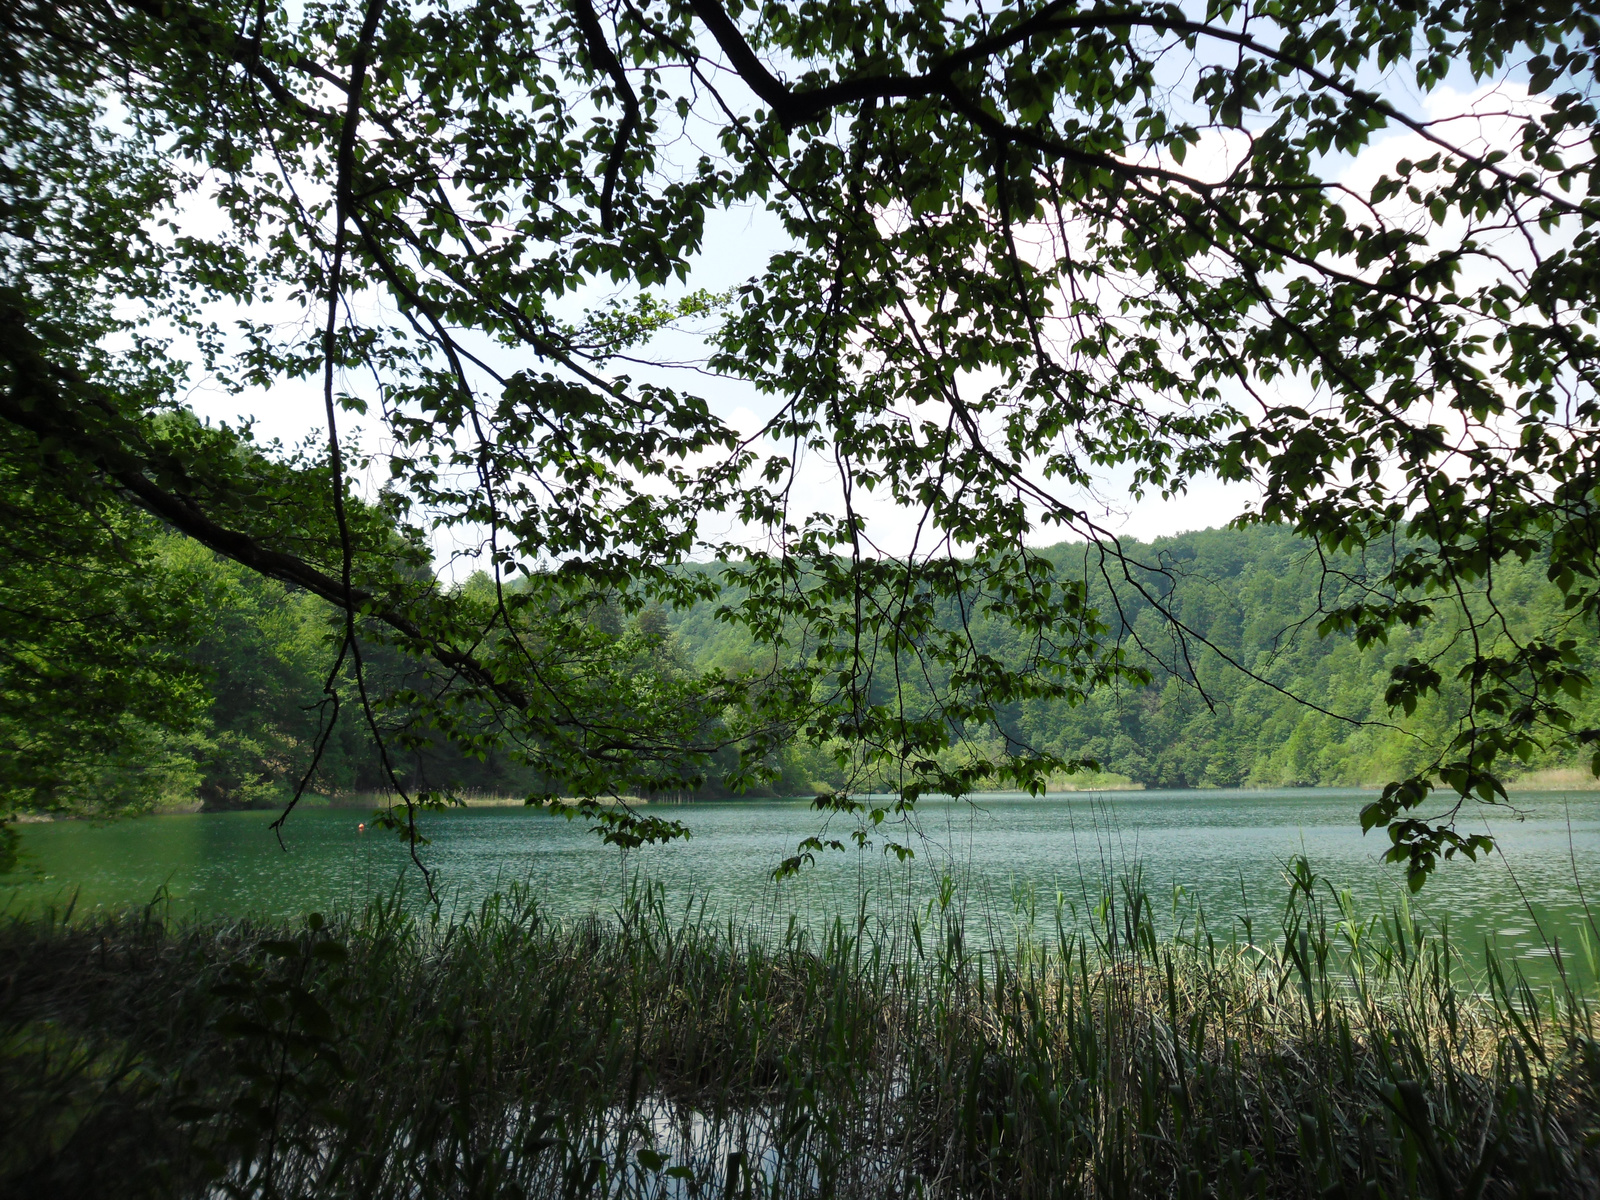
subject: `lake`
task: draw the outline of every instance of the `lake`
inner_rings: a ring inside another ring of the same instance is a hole
[[[1332,789],[1051,794],[1045,798],[991,794],[969,802],[923,801],[915,829],[892,834],[916,850],[907,863],[883,853],[886,825],[865,849],[823,853],[797,877],[774,884],[770,871],[823,821],[804,801],[715,802],[647,809],[689,825],[690,841],[623,853],[600,844],[583,823],[525,809],[488,808],[424,815],[424,858],[439,880],[446,916],[512,884],[527,884],[551,915],[572,916],[615,908],[629,881],[658,883],[670,904],[757,927],[781,927],[793,919],[813,928],[860,911],[889,922],[924,909],[949,875],[969,920],[1007,937],[1031,911],[1040,926],[1053,929],[1056,910],[1080,927],[1108,880],[1142,879],[1164,930],[1202,910],[1217,935],[1244,934],[1247,922],[1268,939],[1287,891],[1282,868],[1303,853],[1320,877],[1351,892],[1363,913],[1389,912],[1405,898],[1401,869],[1380,863],[1387,838],[1361,835],[1356,814],[1373,793]],[[76,903],[78,910],[148,904],[159,892],[178,914],[293,916],[354,904],[399,885],[420,903],[420,880],[393,834],[357,831],[361,810],[307,808],[291,816],[280,848],[261,812],[161,816],[107,823],[65,821],[23,826],[23,866],[0,884],[0,906],[13,912]],[[1600,794],[1545,792],[1513,796],[1523,815],[1481,807],[1466,813],[1467,829],[1493,832],[1504,850],[1486,862],[1447,862],[1411,905],[1424,923],[1449,922],[1456,943],[1478,960],[1486,938],[1542,975],[1552,939],[1575,951],[1586,923],[1579,892],[1600,900]],[[848,842],[849,825],[836,820],[827,835]]]

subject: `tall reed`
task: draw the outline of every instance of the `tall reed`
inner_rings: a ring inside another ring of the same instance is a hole
[[[1446,935],[1426,933],[1404,909],[1364,917],[1298,862],[1273,936],[1218,937],[1199,919],[1163,940],[1137,881],[1105,893],[1085,934],[1056,911],[978,933],[949,889],[914,918],[885,929],[866,919],[760,937],[640,889],[612,918],[550,923],[528,892],[502,894],[455,924],[428,923],[394,899],[296,929],[166,921],[155,912],[86,921],[12,920],[0,934],[0,1191],[7,1195],[331,1197],[1140,1196],[1498,1197],[1600,1195],[1600,1050],[1592,1001],[1595,963],[1563,963],[1566,982],[1540,988],[1494,957],[1476,974]]]

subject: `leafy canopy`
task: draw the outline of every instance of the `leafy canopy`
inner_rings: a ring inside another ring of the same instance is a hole
[[[1384,699],[1402,714],[1442,686],[1466,691],[1457,734],[1365,811],[1418,885],[1439,856],[1487,848],[1453,826],[1463,798],[1502,799],[1504,763],[1597,738],[1571,715],[1588,687],[1571,630],[1596,622],[1595,407],[1596,19],[1574,5],[1457,0],[1369,5],[1322,0],[985,6],[920,2],[718,4],[717,0],[426,0],[294,5],[174,0],[21,1],[4,15],[4,422],[44,451],[29,470],[92,473],[110,492],[244,565],[327,598],[349,614],[341,661],[381,638],[428,663],[436,684],[408,697],[445,736],[515,745],[557,787],[588,794],[692,780],[712,755],[738,745],[751,772],[794,735],[837,746],[864,786],[891,786],[898,800],[866,810],[873,826],[931,790],[961,793],[982,778],[1037,788],[1048,772],[1083,765],[1003,736],[1004,754],[951,754],[1021,701],[1077,702],[1096,689],[1144,680],[1114,597],[1137,594],[1166,618],[1178,658],[1203,644],[1096,515],[1088,492],[1110,470],[1145,494],[1178,494],[1202,474],[1259,485],[1258,521],[1288,523],[1318,546],[1332,580],[1318,626],[1370,644],[1452,613],[1471,648],[1455,682],[1421,658],[1396,668]],[[773,650],[768,671],[667,676],[641,669],[583,618],[601,592],[632,606],[707,596],[731,583],[724,615]],[[239,389],[320,383],[328,422],[319,462],[290,469],[241,452],[238,431],[163,421],[189,365]],[[705,364],[770,396],[765,438],[743,439],[695,395],[629,365],[665,323],[715,314]],[[771,210],[789,242],[728,296],[674,301],[719,213],[750,203]],[[1505,562],[1541,562],[1565,600],[1563,619],[1531,633],[1496,610],[1495,574]],[[433,580],[423,547],[439,528],[481,541],[495,577],[493,600],[472,603]],[[357,503],[337,428],[355,412],[383,430],[384,505]],[[914,542],[882,553],[857,510],[865,492],[918,513]],[[1086,539],[1110,607],[1029,547],[1064,535]],[[1392,135],[1420,148],[1370,183],[1349,183],[1351,157]],[[792,488],[805,457],[833,464],[838,501],[811,511]],[[974,614],[1016,626],[1027,653],[997,658],[972,633]],[[1498,82],[1466,120],[1425,119],[1426,101]],[[725,560],[722,575],[674,569],[696,553]],[[593,303],[608,285],[638,299]]]

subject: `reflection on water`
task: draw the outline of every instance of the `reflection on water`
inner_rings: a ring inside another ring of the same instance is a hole
[[[1363,912],[1389,911],[1405,892],[1399,869],[1378,862],[1388,840],[1360,834],[1356,815],[1369,792],[1301,788],[1281,791],[1201,791],[982,797],[975,803],[923,802],[914,829],[874,830],[868,847],[823,855],[797,878],[774,885],[769,872],[823,820],[806,802],[728,802],[672,808],[695,835],[686,843],[622,852],[600,845],[581,823],[521,809],[483,809],[426,816],[424,857],[441,881],[446,914],[516,882],[532,885],[552,915],[573,915],[612,908],[630,880],[659,882],[672,906],[696,905],[742,924],[819,926],[842,914],[892,920],[924,907],[949,875],[972,923],[1008,937],[1022,911],[1052,926],[1058,905],[1070,923],[1085,920],[1107,880],[1139,876],[1169,925],[1174,905],[1189,921],[1199,909],[1218,934],[1242,933],[1245,920],[1269,931],[1286,890],[1281,869],[1290,856],[1305,854],[1321,877],[1350,892]],[[398,883],[419,894],[419,880],[392,834],[356,831],[362,812],[320,809],[295,813],[279,847],[262,812],[168,816],[104,824],[61,822],[23,827],[25,863],[0,889],[0,905],[15,910],[76,899],[79,907],[144,905],[163,887],[180,913],[286,915],[355,904]],[[1549,939],[1573,952],[1585,925],[1579,889],[1600,892],[1600,794],[1538,793],[1515,797],[1525,819],[1487,808],[1467,815],[1499,838],[1505,853],[1486,863],[1448,862],[1412,904],[1426,922],[1448,922],[1456,943],[1472,953],[1487,939],[1532,963],[1548,953]],[[903,863],[882,851],[889,837],[912,845],[916,857]],[[827,836],[851,842],[837,818]]]

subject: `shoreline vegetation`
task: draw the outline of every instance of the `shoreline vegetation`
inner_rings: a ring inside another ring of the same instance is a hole
[[[1600,780],[1600,17],[1595,3],[685,3],[0,0],[0,1200],[1044,1200],[1600,1200],[1600,928],[1592,906]],[[1308,865],[1318,841],[1362,871],[1380,856],[1409,890],[1369,911]],[[1412,899],[1439,865],[1498,855],[1507,880],[1426,900]],[[1341,789],[1254,823],[1219,792]],[[253,811],[118,833],[24,821]],[[775,890],[835,853],[808,913]],[[1154,843],[1173,871],[1170,917],[1137,864]],[[1537,869],[1513,874],[1506,824],[1544,806],[1525,840]],[[90,911],[90,894],[150,896],[147,907]],[[498,817],[534,797],[567,819]],[[700,848],[628,857],[706,831]],[[936,799],[942,831],[906,813]]]
[[[1213,645],[1182,680],[1142,649],[1134,655],[1152,674],[1147,687],[1101,689],[1082,705],[1029,701],[1007,717],[1005,737],[973,727],[936,759],[943,769],[958,770],[974,759],[1003,764],[1019,746],[1098,763],[1099,771],[1049,776],[1051,791],[1113,791],[1199,787],[1379,786],[1427,767],[1429,747],[1446,745],[1460,730],[1461,696],[1447,689],[1402,718],[1378,701],[1393,668],[1416,656],[1453,678],[1462,642],[1447,621],[1362,650],[1349,635],[1310,636],[1303,623],[1320,596],[1313,548],[1282,529],[1225,529],[1159,539],[1147,546],[1181,582],[1164,603]],[[331,609],[175,538],[162,534],[156,564],[211,599],[195,628],[163,645],[189,681],[187,723],[158,728],[128,721],[113,750],[87,756],[20,736],[30,770],[50,762],[57,782],[0,796],[0,822],[20,813],[94,814],[281,808],[289,800],[319,738]],[[480,760],[432,742],[392,761],[397,779],[390,781],[363,722],[345,718],[325,742],[304,803],[360,807],[392,787],[507,799],[578,786],[541,775],[501,747]],[[718,603],[703,601],[680,609],[647,609],[630,618],[613,604],[600,604],[590,616],[617,636],[646,638],[653,667],[681,680],[711,670],[742,678],[766,669],[766,652],[741,631],[715,619]],[[847,767],[848,747],[797,738],[771,748],[764,782],[734,784],[737,755],[730,750],[708,763],[699,784],[650,794],[650,801],[794,797],[838,790],[875,791],[888,784]],[[1511,788],[1600,786],[1570,751],[1553,747],[1505,770]],[[1548,581],[1531,566],[1514,568],[1496,584],[1522,612],[1553,620],[1562,610]],[[1158,645],[1164,618],[1148,604],[1090,588],[1097,612],[1119,612],[1136,646]],[[404,661],[382,644],[365,647],[371,685],[380,696],[409,685]],[[980,615],[976,627],[1002,660],[1020,660],[1025,650],[1014,629]],[[1067,578],[1084,573],[1084,547],[1065,544],[1042,551]],[[1600,642],[1585,634],[1576,646],[1582,670],[1600,670]],[[1600,724],[1600,707],[1577,710],[1575,728]],[[911,709],[931,711],[931,694],[907,696]],[[619,777],[587,784],[640,792]],[[1226,662],[1247,663],[1258,678],[1243,676]],[[345,681],[343,699],[354,713],[356,699]],[[460,585],[468,592],[486,585],[476,577]]]
[[[332,796],[308,794],[300,798],[295,807],[344,809],[369,812],[374,810],[401,807],[401,802],[393,795],[371,794]],[[484,808],[548,808],[560,805],[576,805],[580,798],[561,796],[546,804],[529,804],[524,797],[516,796],[468,794],[459,797],[453,808],[477,809]],[[199,800],[157,808],[147,815],[180,815],[220,811],[271,811],[282,807],[277,803],[264,803],[249,809],[215,810],[205,808]],[[20,812],[11,818],[20,824],[79,819],[104,820],[104,815],[81,813]],[[591,798],[591,802],[604,807],[624,803],[630,806],[647,806],[653,802],[647,797],[631,796],[615,797],[604,796]]]
[[[1549,768],[1528,772],[1508,784],[1513,800],[1518,793],[1571,792],[1600,792],[1600,779],[1583,768]],[[1202,787],[1174,789],[1153,788],[1139,782],[1116,777],[1079,782],[1070,778],[1050,780],[1045,794],[1087,794],[1107,792],[1190,791],[1199,794],[1217,790],[1275,792],[1282,788],[1264,786],[1237,788]],[[631,807],[715,803],[730,800],[744,802],[793,802],[813,799],[813,791],[791,795],[710,797],[692,796],[686,798],[625,796],[620,799]],[[389,807],[396,799],[374,792],[348,795],[303,795],[298,805],[310,808],[334,808],[367,811]],[[523,796],[468,792],[460,797],[460,809],[548,807],[528,804]],[[104,820],[106,815],[97,813],[30,811],[24,810],[7,817],[19,825],[81,819]],[[159,806],[144,815],[180,815],[214,811],[268,811],[281,806],[276,802],[264,802],[248,810],[209,810],[198,799]],[[618,803],[617,798],[605,796],[593,800],[604,807]],[[557,803],[574,804],[578,798],[564,796]],[[1369,789],[1375,791],[1380,785],[1373,783]],[[989,794],[979,790],[974,796]]]
[[[1276,923],[1221,934],[1199,914],[1162,940],[1137,880],[1105,888],[1089,935],[1070,933],[1058,914],[1019,908],[1008,921],[971,909],[954,885],[904,921],[841,920],[826,934],[756,935],[636,889],[610,918],[551,922],[529,892],[500,894],[455,924],[409,915],[402,896],[294,925],[172,920],[158,906],[114,916],[9,918],[0,935],[0,1191],[17,1196],[471,1196],[1432,1197],[1593,1196],[1600,1182],[1600,1025],[1596,1019],[1596,940],[1561,949],[1562,986],[1535,987],[1511,965],[1420,928],[1404,906],[1366,916],[1298,861]]]

